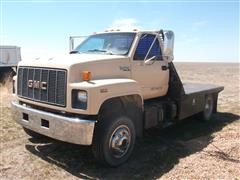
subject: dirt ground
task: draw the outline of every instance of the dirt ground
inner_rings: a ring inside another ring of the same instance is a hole
[[[212,121],[208,123],[204,123],[193,117],[179,124],[167,128],[163,130],[156,128],[146,132],[144,137],[137,142],[133,155],[127,163],[117,168],[106,168],[96,163],[91,151],[91,147],[87,147],[75,145],[44,138],[34,139],[25,134],[21,127],[12,121],[10,109],[11,94],[11,83],[0,87],[0,106],[1,127],[0,146],[0,179],[76,179],[80,178],[85,179],[228,179],[240,179],[240,90],[240,64],[193,63],[177,63],[176,67],[182,79],[187,82],[194,82],[211,83],[225,86],[224,91],[219,95],[218,110],[219,112],[212,117]]]

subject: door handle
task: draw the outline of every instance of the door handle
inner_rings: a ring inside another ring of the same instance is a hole
[[[162,67],[163,72],[164,71],[165,71],[169,69],[169,67],[164,65]]]

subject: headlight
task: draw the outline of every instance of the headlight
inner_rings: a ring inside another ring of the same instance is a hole
[[[82,90],[72,90],[72,107],[74,108],[81,109],[85,109],[83,110],[87,109],[87,102],[88,98],[87,96],[87,92]]]
[[[78,100],[85,103],[87,102],[87,92],[85,91],[78,91],[77,96]]]

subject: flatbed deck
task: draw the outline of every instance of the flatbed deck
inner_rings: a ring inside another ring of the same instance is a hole
[[[189,95],[199,93],[211,93],[215,92],[214,93],[222,91],[224,88],[223,86],[219,86],[210,84],[206,84],[192,83],[183,83],[183,87],[185,94],[185,95]]]
[[[206,99],[207,96],[212,96],[214,100],[214,107],[213,112],[216,112],[217,106],[218,93],[224,89],[224,88],[225,87],[216,85],[208,84],[194,83],[182,82],[177,72],[173,63],[169,63],[170,75],[169,91],[167,96],[170,97],[171,100],[177,104],[177,110],[178,108],[176,119],[178,121],[203,111],[205,107]]]

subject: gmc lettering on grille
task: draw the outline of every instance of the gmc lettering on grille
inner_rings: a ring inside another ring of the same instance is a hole
[[[28,86],[29,88],[33,88],[45,90],[47,89],[47,83],[46,82],[42,82],[34,80],[28,80]]]

